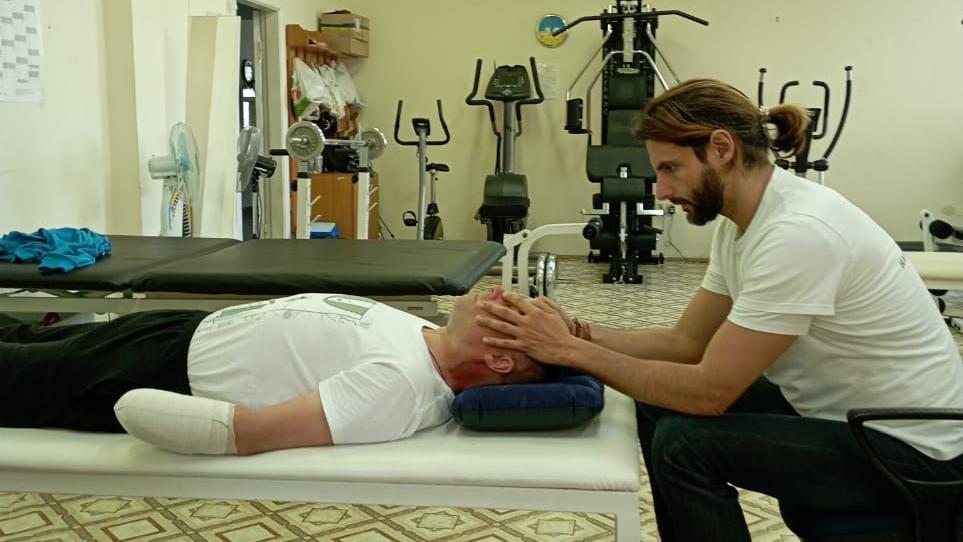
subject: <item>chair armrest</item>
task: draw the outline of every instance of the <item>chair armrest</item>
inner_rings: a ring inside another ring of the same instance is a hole
[[[847,411],[847,419],[851,430],[858,443],[867,453],[873,463],[891,478],[895,482],[901,485],[907,482],[920,482],[915,480],[910,480],[897,473],[882,457],[869,439],[866,424],[868,422],[890,420],[963,420],[963,409],[931,408],[858,408]]]
[[[963,409],[929,408],[862,408],[850,410],[847,415],[850,428],[859,445],[865,450],[872,463],[901,490],[911,504],[917,524],[916,539],[922,542],[937,540],[960,540],[961,521],[960,517],[961,503],[963,499],[963,480],[939,481],[928,481],[912,479],[902,475],[893,468],[870,441],[866,423],[875,421],[894,420],[963,420]]]

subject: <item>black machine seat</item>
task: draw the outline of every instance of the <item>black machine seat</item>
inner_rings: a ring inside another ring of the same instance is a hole
[[[488,176],[485,181],[484,196],[483,202],[478,211],[478,218],[482,220],[498,218],[506,218],[519,219],[527,217],[530,201],[528,197],[527,182],[525,175],[509,173],[502,173]]]
[[[433,170],[439,172],[449,172],[450,170],[448,164],[438,163],[427,163],[426,169],[430,171]]]
[[[644,147],[634,146],[592,145],[587,148],[586,165],[586,172],[590,182],[599,183],[609,177],[618,177],[620,167],[627,166],[629,170],[629,178],[639,178],[654,181],[656,176],[655,172],[652,168],[648,155]]]

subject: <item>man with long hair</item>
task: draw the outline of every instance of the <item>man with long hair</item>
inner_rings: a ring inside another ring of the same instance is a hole
[[[963,407],[963,368],[958,349],[919,276],[889,235],[861,210],[833,190],[774,167],[769,152],[791,157],[803,148],[809,117],[795,104],[760,109],[735,88],[714,80],[691,80],[668,91],[644,107],[636,135],[643,140],[657,174],[656,197],[681,206],[692,224],[703,225],[719,217],[703,283],[674,328],[622,330],[573,321],[554,303],[507,295],[508,308],[487,303],[479,322],[512,338],[486,337],[486,344],[522,351],[541,361],[586,371],[637,400],[639,435],[652,489],[662,541],[750,540],[735,487],[761,492],[802,506],[844,510],[872,510],[907,507],[904,497],[871,464],[846,426],[847,410],[865,407]],[[963,471],[963,429],[958,422],[907,421],[870,423],[872,443],[911,477],[931,480],[958,479]]]

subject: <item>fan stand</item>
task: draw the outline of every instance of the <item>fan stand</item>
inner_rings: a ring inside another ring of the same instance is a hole
[[[167,237],[174,237],[191,236],[189,214],[190,208],[185,202],[179,180],[177,158],[170,156],[149,158],[149,168],[152,178],[162,181],[161,211],[160,222],[161,228],[160,235]],[[181,216],[180,227],[177,227],[177,216]]]

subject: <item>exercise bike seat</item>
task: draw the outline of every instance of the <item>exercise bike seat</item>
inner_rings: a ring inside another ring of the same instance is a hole
[[[426,167],[427,170],[431,171],[433,170],[439,172],[449,172],[450,170],[448,165],[443,163],[428,163]]]

